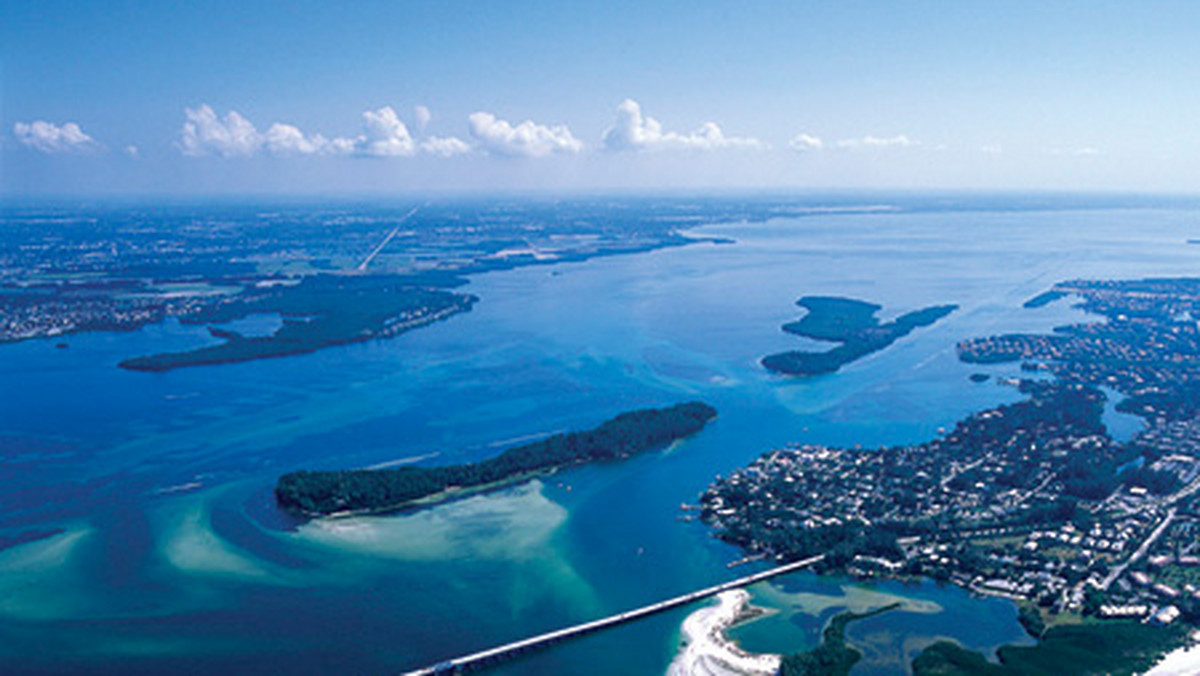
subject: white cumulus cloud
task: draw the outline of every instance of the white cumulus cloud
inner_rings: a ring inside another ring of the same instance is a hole
[[[31,123],[16,122],[12,129],[18,141],[24,145],[47,154],[68,153],[84,153],[99,150],[101,146],[92,137],[85,133],[77,123],[69,122],[59,125],[39,120]]]
[[[618,106],[616,122],[603,133],[602,141],[605,148],[614,151],[670,149],[684,149],[711,150],[725,148],[765,148],[764,144],[756,138],[726,136],[716,123],[708,122],[690,134],[663,131],[661,123],[653,118],[643,115],[640,104],[632,99],[627,99]]]
[[[294,125],[276,122],[262,133],[251,122],[236,111],[229,111],[222,119],[208,104],[186,109],[178,147],[186,156],[248,157],[260,154],[276,156],[296,156],[319,155],[377,157],[409,157],[420,152],[445,157],[469,151],[470,146],[461,139],[432,137],[418,143],[393,108],[386,106],[363,113],[363,133],[352,137],[326,137],[320,134],[307,134]]]
[[[217,154],[223,157],[250,156],[256,153],[262,144],[262,138],[251,122],[235,111],[229,111],[224,118],[220,118],[210,106],[203,104],[197,108],[185,108],[185,121],[181,131],[179,146],[184,155],[197,157]]]
[[[363,154],[380,157],[410,156],[416,153],[416,145],[407,127],[399,118],[395,110],[388,105],[375,111],[367,111],[363,113],[366,135],[359,138],[358,147]]]
[[[912,139],[906,135],[901,134],[893,137],[879,137],[868,135],[861,138],[845,139],[837,141],[835,145],[839,148],[852,150],[857,149],[906,148],[919,145],[918,141]]]
[[[308,137],[296,126],[280,123],[274,123],[261,138],[262,144],[269,154],[280,155],[307,155],[325,151],[329,146],[328,141],[319,135]]]
[[[548,126],[526,121],[515,126],[487,112],[477,112],[469,115],[469,126],[471,135],[477,140],[481,148],[492,154],[520,157],[541,157],[556,153],[577,153],[583,149],[583,144],[573,136],[566,125]]]
[[[821,150],[824,146],[824,142],[818,137],[805,133],[800,133],[789,140],[789,146],[794,150],[798,152],[807,152]]]

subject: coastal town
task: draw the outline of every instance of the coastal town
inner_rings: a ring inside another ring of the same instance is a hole
[[[987,451],[949,461],[944,443],[870,452],[808,445],[774,451],[712,486],[700,500],[704,516],[723,538],[757,553],[786,558],[831,545],[838,556],[829,563],[859,575],[927,576],[953,582],[974,591],[1028,601],[1055,613],[1072,612],[1099,616],[1151,618],[1167,624],[1200,603],[1200,546],[1195,537],[1200,527],[1195,494],[1200,488],[1200,459],[1175,453],[1152,463],[1149,476],[1168,476],[1182,487],[1167,494],[1157,493],[1131,478],[1102,501],[1080,500],[1063,480],[1071,455],[1104,455],[1111,447],[1102,436],[1076,436],[1062,429],[1062,436],[1044,436],[1009,456]],[[1024,482],[1012,485],[1014,469],[1035,466]],[[996,409],[979,415],[984,420],[1007,416],[1011,411]],[[958,451],[981,447],[956,445]]]
[[[929,442],[907,446],[861,450],[802,443],[768,452],[749,465],[715,481],[699,498],[699,512],[716,537],[741,547],[751,556],[787,560],[824,551],[823,567],[860,576],[933,577],[979,593],[1011,598],[1022,605],[1022,620],[1036,637],[1047,624],[1083,617],[1136,621],[1159,626],[1200,619],[1200,419],[1195,412],[1200,375],[1192,358],[1200,349],[1200,296],[1196,280],[1149,280],[1130,282],[1070,282],[1055,287],[1050,302],[1069,297],[1105,320],[1059,328],[1051,335],[1012,335],[966,341],[958,346],[962,361],[981,365],[1017,361],[1030,377],[1015,382],[1027,399],[976,413]],[[1102,422],[1106,400],[1115,390],[1119,409],[1142,416],[1145,427],[1125,443],[1116,442]]]

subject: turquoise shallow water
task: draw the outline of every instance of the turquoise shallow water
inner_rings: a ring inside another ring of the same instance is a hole
[[[977,369],[956,362],[953,346],[961,337],[1044,329],[1083,317],[1065,301],[1028,311],[1020,303],[1063,278],[1195,275],[1200,249],[1184,242],[1200,229],[1197,212],[1111,210],[1043,212],[964,212],[827,216],[703,228],[735,241],[476,276],[467,289],[483,299],[469,314],[396,338],[279,360],[152,374],[125,372],[114,365],[131,356],[207,343],[206,330],[170,323],[135,333],[74,336],[67,351],[41,340],[0,347],[0,529],[9,536],[32,529],[62,528],[54,537],[0,552],[0,666],[27,673],[390,673],[650,602],[748,572],[723,566],[740,555],[676,516],[712,480],[775,446],[796,441],[869,446],[922,440],[970,412],[1015,398],[1010,387],[968,382],[970,372],[1013,373],[1010,366]],[[297,468],[365,466],[398,461],[463,462],[495,454],[505,441],[594,424],[623,410],[695,398],[712,402],[721,415],[709,429],[675,449],[616,464],[584,467],[519,488],[396,517],[298,526],[273,509],[268,491],[278,473]],[[831,376],[801,381],[772,377],[757,366],[757,358],[798,344],[778,327],[799,315],[794,300],[808,294],[848,295],[880,303],[888,317],[932,304],[959,303],[960,311]],[[883,583],[873,591],[936,604],[937,612],[887,614],[855,626],[849,635],[869,650],[860,674],[903,673],[906,657],[934,637],[948,635],[983,651],[1022,637],[1011,604],[971,597],[954,588]],[[495,670],[502,674],[662,674],[676,648],[682,609],[550,649]],[[801,574],[755,590],[758,601],[785,611],[737,631],[754,650],[793,651],[813,641],[823,619],[865,593],[847,581]]]

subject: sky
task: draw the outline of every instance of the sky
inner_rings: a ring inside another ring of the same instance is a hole
[[[72,196],[371,195],[502,191],[941,189],[1200,192],[1200,2],[975,2],[594,1],[413,0],[384,2],[126,1],[0,0],[0,194],[7,197]]]

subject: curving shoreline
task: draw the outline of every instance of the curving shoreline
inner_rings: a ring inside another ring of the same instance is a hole
[[[1145,672],[1140,676],[1189,676],[1200,672],[1200,632],[1193,632],[1189,637],[1189,643],[1165,655],[1149,670]]]
[[[558,434],[524,445],[510,448],[491,458],[474,463],[432,467],[404,466],[397,469],[328,471],[301,471],[284,474],[276,481],[275,494],[277,505],[293,513],[307,517],[341,517],[393,511],[406,506],[428,504],[525,480],[539,475],[577,465],[606,460],[621,460],[636,454],[662,448],[702,430],[717,414],[716,410],[701,402],[693,401],[659,409],[641,409],[622,413],[590,430]]]
[[[886,348],[918,328],[930,326],[959,308],[953,304],[928,307],[908,313],[883,324],[875,315],[883,306],[850,298],[815,296],[804,296],[795,303],[808,312],[799,319],[782,326],[785,332],[815,340],[836,343],[836,347],[826,351],[790,351],[769,355],[759,360],[763,367],[777,374],[809,377],[836,372],[843,366]]]
[[[668,668],[667,676],[773,676],[779,672],[782,656],[774,654],[753,654],[744,651],[726,634],[726,630],[740,623],[756,618],[769,611],[749,605],[751,595],[741,588],[720,593],[717,597],[717,604],[704,607],[690,614],[682,624],[683,646]]]

